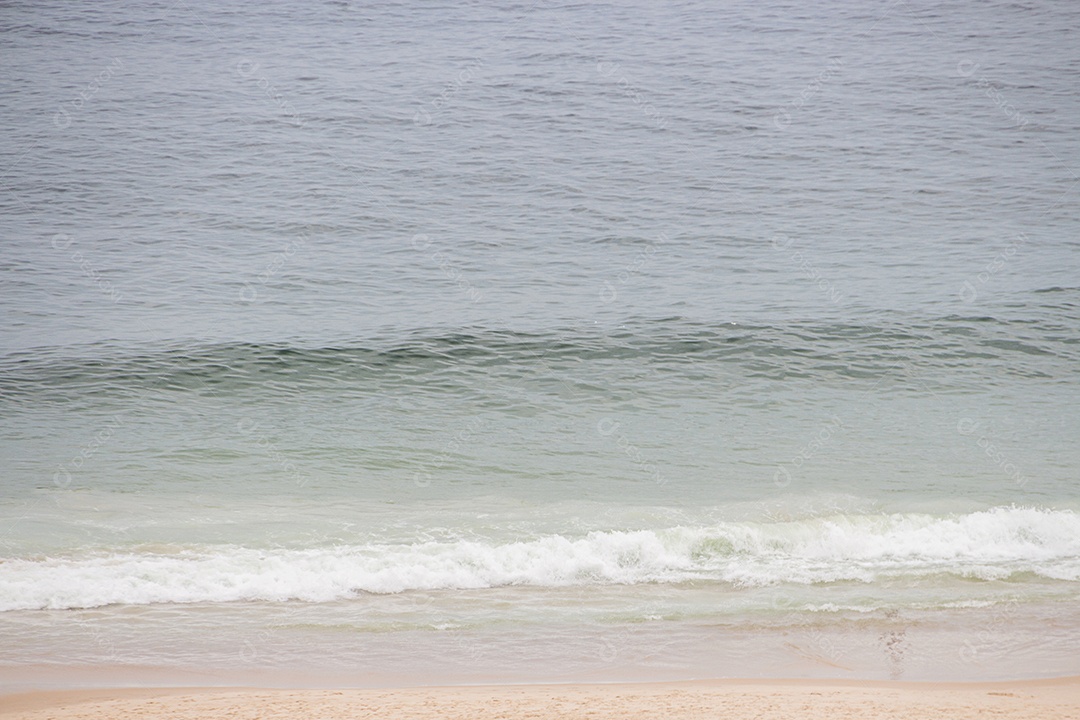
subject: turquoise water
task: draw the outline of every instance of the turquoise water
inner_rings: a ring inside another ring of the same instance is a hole
[[[1064,38],[1080,21],[1072,5],[959,7],[835,4],[808,11],[773,2],[720,9],[683,3],[632,7],[269,5],[233,10],[197,3],[126,6],[101,2],[91,12],[56,4],[5,10],[12,47],[4,108],[0,346],[0,663],[9,685],[42,683],[54,668],[118,667],[128,673],[250,672],[261,683],[283,670],[353,684],[768,675],[977,679],[1079,673],[1080,497],[1077,492],[1080,316],[1076,51]]]

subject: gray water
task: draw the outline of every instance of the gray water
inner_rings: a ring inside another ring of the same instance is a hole
[[[50,667],[271,672],[284,667],[349,684],[755,675],[982,679],[1079,673],[1080,498],[1077,494],[1080,296],[1077,183],[1080,178],[1079,9],[1072,4],[767,3],[557,6],[543,1],[523,5],[273,4],[227,8],[203,2],[4,6],[0,341],[0,665],[10,685],[41,683]]]

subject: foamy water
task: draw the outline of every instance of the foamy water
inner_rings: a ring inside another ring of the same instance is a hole
[[[1080,581],[1080,519],[1074,512],[1002,508],[945,519],[919,515],[827,517],[788,523],[730,523],[715,527],[677,527],[655,530],[592,532],[577,538],[557,535],[500,544],[479,539],[392,545],[337,546],[300,549],[258,549],[230,546],[181,546],[137,552],[79,552],[72,556],[8,561],[0,610],[68,609],[141,604],[297,600],[316,603],[413,590],[477,589],[510,586],[558,587],[620,584],[710,582],[741,588],[789,583],[807,585],[852,581],[868,583],[944,575],[967,580],[1023,581],[1024,577],[1069,582]]]

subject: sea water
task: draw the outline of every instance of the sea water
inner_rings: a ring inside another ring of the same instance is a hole
[[[72,668],[138,677],[350,684],[777,676],[991,679],[1080,673],[1080,449],[1080,255],[1077,51],[1078,9],[1070,2],[942,7],[920,3],[555,5],[265,4],[231,8],[200,2],[6,7],[0,356],[0,670],[8,686],[75,682]]]

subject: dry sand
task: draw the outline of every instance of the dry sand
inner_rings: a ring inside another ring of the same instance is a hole
[[[1051,680],[986,683],[928,683],[749,680],[702,681],[644,684],[543,685],[423,688],[388,690],[265,690],[241,688],[168,688],[38,692],[0,697],[0,717],[4,720],[88,720],[92,719],[203,720],[214,718],[242,720],[377,718],[381,720],[432,718],[446,719],[507,718],[602,720],[609,718],[774,718],[786,720],[823,718],[827,720],[889,718],[1029,718],[1033,719],[1080,718],[1080,677]]]

